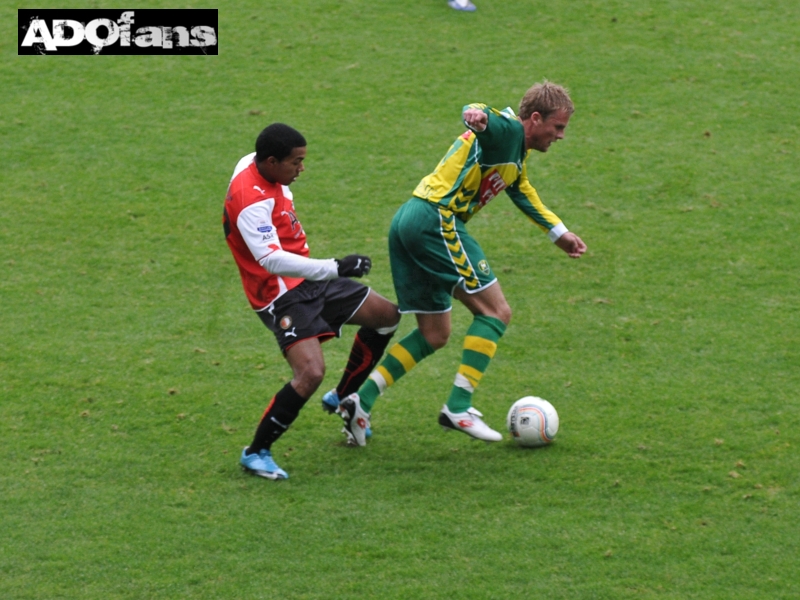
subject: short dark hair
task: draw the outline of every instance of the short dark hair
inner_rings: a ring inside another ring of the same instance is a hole
[[[256,162],[260,162],[270,157],[274,157],[276,160],[281,161],[291,154],[294,148],[307,146],[306,141],[302,134],[290,126],[280,123],[273,123],[265,128],[259,135],[255,143],[256,157]]]

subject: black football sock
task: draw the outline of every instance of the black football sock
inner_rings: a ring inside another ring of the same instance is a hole
[[[247,454],[256,453],[263,449],[269,450],[274,442],[286,431],[296,418],[307,400],[303,398],[296,392],[291,383],[287,383],[272,399],[264,413],[255,433],[254,438],[247,450]]]
[[[382,334],[371,328],[361,327],[356,335],[344,373],[336,389],[339,397],[341,399],[358,390],[380,360],[388,344],[394,333]]]

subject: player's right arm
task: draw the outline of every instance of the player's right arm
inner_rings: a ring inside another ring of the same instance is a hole
[[[273,222],[272,216],[275,200],[271,198],[250,205],[240,212],[235,225],[254,258],[264,269],[273,274],[288,277],[300,277],[311,280],[325,280],[338,278],[338,266],[335,259],[314,259],[284,250],[281,243],[277,228]]]
[[[501,111],[480,103],[473,103],[462,107],[462,119],[465,125],[475,133],[483,147],[488,147],[504,143],[506,132],[513,126],[511,123],[512,119],[516,122],[513,112],[508,109]]]
[[[467,127],[476,133],[484,131],[488,124],[488,114],[481,109],[472,107],[472,105],[470,105],[462,112],[462,118]]]
[[[338,277],[360,277],[367,274],[371,268],[371,259],[362,255],[349,255],[341,259],[314,259],[284,250],[281,244],[277,228],[271,219],[274,206],[274,199],[268,199],[249,206],[239,214],[236,225],[250,251],[257,262],[267,271],[272,274],[287,277],[297,277],[315,281],[334,279]]]

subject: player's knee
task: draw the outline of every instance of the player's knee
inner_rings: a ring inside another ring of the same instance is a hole
[[[503,302],[501,306],[498,307],[496,317],[506,325],[508,325],[510,322],[512,314],[512,310],[507,302]]]
[[[374,328],[375,330],[384,335],[392,333],[398,328],[401,316],[397,309],[397,306],[391,305],[392,306],[386,309],[379,315]]]
[[[300,395],[306,398],[310,397],[319,387],[322,383],[325,375],[325,367],[324,363],[309,363],[302,368],[295,376],[295,387]]]
[[[400,321],[401,315],[398,310],[398,306],[388,301],[384,307],[383,307],[381,315],[381,329],[396,329]]]
[[[495,301],[490,305],[485,307],[481,312],[484,315],[498,319],[506,325],[510,323],[512,314],[511,307],[503,297],[499,301]]]
[[[423,336],[434,350],[438,350],[447,345],[450,335],[450,330],[435,330],[433,331],[427,331],[423,332]]]
[[[324,364],[319,365],[313,365],[306,373],[306,380],[310,386],[313,386],[315,390],[320,386],[324,378],[325,373],[325,369]]]
[[[397,305],[383,298],[376,294],[370,294],[367,302],[356,314],[357,318],[350,321],[376,330],[380,333],[385,334],[392,333],[398,327],[401,316]]]

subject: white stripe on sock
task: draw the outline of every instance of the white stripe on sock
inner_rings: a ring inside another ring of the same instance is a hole
[[[455,377],[454,384],[457,387],[464,389],[470,393],[474,393],[475,389],[472,385],[467,378],[460,373],[457,373]]]
[[[379,371],[375,370],[370,374],[369,378],[373,380],[377,386],[381,395],[382,395],[388,386],[386,381]]]

